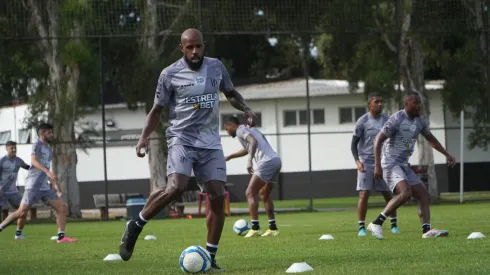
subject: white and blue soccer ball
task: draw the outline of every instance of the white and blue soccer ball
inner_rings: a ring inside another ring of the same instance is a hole
[[[181,269],[186,273],[191,273],[191,274],[207,272],[210,268],[212,263],[211,257],[208,251],[200,246],[190,246],[183,251],[180,257],[179,262]]]
[[[240,236],[246,235],[251,228],[250,229],[250,224],[244,219],[240,219],[235,222],[233,226],[233,229],[236,234]]]

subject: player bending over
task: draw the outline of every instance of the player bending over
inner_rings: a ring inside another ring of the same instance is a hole
[[[62,193],[59,185],[57,176],[49,170],[52,157],[52,151],[48,144],[54,140],[53,131],[53,126],[44,122],[38,129],[38,133],[39,139],[32,145],[31,160],[31,165],[25,183],[25,190],[19,208],[8,216],[0,225],[1,232],[8,224],[17,219],[24,219],[32,205],[41,200],[47,205],[51,206],[57,213],[56,218],[56,222],[58,226],[58,243],[73,242],[78,241],[70,238],[65,235],[67,207],[61,198]],[[48,178],[50,178],[56,192],[51,189],[48,183]]]
[[[255,121],[255,115],[242,97],[234,88],[230,76],[225,67],[218,59],[204,57],[204,44],[201,32],[195,29],[188,29],[182,33],[180,47],[183,57],[162,71],[159,78],[153,108],[148,114],[142,134],[136,147],[136,152],[139,157],[144,157],[143,148],[147,154],[148,136],[157,128],[164,107],[168,109],[170,122],[166,132],[168,148],[167,171],[168,181],[166,190],[157,189],[152,192],[138,218],[127,223],[120,245],[120,255],[125,262],[130,259],[138,237],[146,223],[171,202],[181,197],[190,179],[192,169],[201,187],[208,194],[210,201],[210,212],[207,218],[207,225],[208,231],[206,248],[209,252],[213,260],[211,270],[216,271],[222,270],[216,263],[215,259],[225,219],[224,208],[224,200],[226,177],[226,163],[219,134],[219,97],[218,90],[222,91],[233,107],[244,112],[248,122],[254,127]]]
[[[389,201],[383,212],[381,212],[377,219],[368,225],[368,229],[377,239],[383,239],[382,225],[388,215],[391,215],[398,208],[409,200],[411,196],[415,197],[419,202],[418,214],[421,220],[422,226],[422,238],[432,238],[448,236],[448,230],[431,229],[430,218],[429,193],[421,181],[412,170],[408,162],[409,158],[413,152],[415,143],[419,134],[422,134],[431,145],[435,149],[446,156],[448,164],[452,167],[455,163],[455,158],[449,154],[432,134],[426,121],[420,118],[421,100],[419,95],[414,92],[410,92],[404,96],[404,109],[397,112],[390,117],[381,130],[376,139],[374,148],[375,162],[375,177],[378,179],[384,178],[391,190],[395,190],[397,194],[393,199]]]
[[[244,238],[247,238],[261,235],[258,217],[258,204],[257,195],[259,194],[269,219],[269,229],[262,234],[262,237],[279,235],[275,219],[273,202],[270,193],[273,188],[273,184],[277,182],[277,178],[281,168],[281,159],[272,148],[262,133],[255,128],[250,128],[245,125],[240,125],[239,120],[235,117],[228,117],[225,124],[225,128],[228,134],[233,137],[237,137],[244,149],[237,152],[226,157],[226,161],[249,154],[247,168],[248,172],[252,175],[251,179],[246,191],[252,225],[252,227]],[[254,172],[253,165],[253,158],[257,164],[257,168]]]
[[[17,157],[16,152],[17,154],[16,142],[12,141],[8,141],[6,144],[7,155],[0,159],[0,210],[8,202],[13,209],[17,209],[20,207],[22,196],[18,190],[16,185],[18,173],[21,168],[28,170],[30,166],[25,163],[21,158]],[[17,220],[17,230],[15,234],[15,240],[23,240],[24,238],[22,232],[26,219],[26,215],[22,218]]]
[[[377,181],[374,177],[374,151],[373,153],[374,140],[384,124],[388,120],[388,116],[382,114],[383,106],[383,101],[382,97],[376,94],[371,94],[368,102],[369,112],[360,117],[357,121],[354,132],[351,145],[351,150],[357,166],[358,171],[357,180],[357,191],[359,192],[358,211],[358,223],[359,225],[358,236],[366,236],[365,219],[367,211],[369,195],[371,190],[375,190],[381,192],[387,203],[392,199],[392,194],[386,183],[382,178]],[[391,232],[396,234],[400,232],[397,226],[396,210],[391,215]]]

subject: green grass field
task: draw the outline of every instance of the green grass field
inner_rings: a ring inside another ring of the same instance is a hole
[[[231,224],[240,217],[234,216],[227,219],[217,258],[219,264],[228,269],[227,274],[285,274],[285,270],[294,262],[306,262],[315,269],[307,274],[490,274],[490,239],[466,240],[470,232],[481,232],[490,236],[490,203],[469,203],[461,205],[437,205],[432,207],[433,227],[450,230],[450,238],[432,239],[422,239],[420,225],[414,206],[406,206],[398,211],[399,223],[402,234],[394,235],[389,232],[389,224],[385,224],[385,240],[377,240],[370,236],[361,238],[356,236],[357,218],[354,211],[277,214],[277,220],[281,235],[277,237],[246,239],[234,235]],[[59,244],[48,239],[56,233],[56,224],[28,224],[24,232],[26,240],[17,242],[13,238],[16,227],[12,226],[0,233],[0,246],[2,253],[0,263],[0,274],[183,274],[179,267],[178,258],[183,249],[192,245],[205,245],[206,229],[204,219],[190,219],[154,220],[145,227],[132,258],[129,262],[104,262],[103,258],[108,254],[118,253],[118,246],[124,227],[124,221],[73,223],[68,225],[69,236],[78,238],[80,242],[72,244]],[[322,234],[332,234],[336,240],[322,241],[318,240]],[[368,211],[368,222],[380,212],[379,208]],[[157,241],[146,241],[142,238],[149,233],[158,237]],[[261,216],[262,228],[266,226],[266,218]]]

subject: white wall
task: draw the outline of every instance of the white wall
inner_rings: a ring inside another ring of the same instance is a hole
[[[123,107],[124,108],[111,109],[107,108],[105,112],[106,120],[112,119],[115,123],[115,127],[106,127],[106,131],[125,130],[136,129],[140,129],[144,126],[146,116],[145,109],[141,107],[136,110],[129,110]],[[88,114],[81,121],[88,121],[96,123],[97,130],[100,130],[102,126],[102,117],[100,112]]]
[[[312,125],[311,129],[312,153],[312,167],[314,171],[343,169],[355,169],[355,164],[351,156],[350,147],[354,123],[338,125],[338,108],[343,106],[349,107],[366,105],[361,95],[341,95],[335,96],[311,98],[311,108],[324,108],[326,125]],[[289,172],[308,171],[308,159],[307,126],[283,127],[283,110],[306,109],[306,100],[302,98],[292,99],[249,101],[256,112],[262,112],[262,125],[260,129],[267,137],[271,145],[281,156],[283,160],[283,166],[282,171]],[[119,147],[107,147],[107,164],[108,180],[140,179],[149,177],[148,158],[140,159],[135,156],[134,145]],[[104,173],[102,148],[91,148],[84,152],[78,149],[78,170],[77,174],[79,181],[100,181],[104,179]],[[124,109],[107,109],[107,118],[112,118],[116,123],[117,129],[138,129],[143,126],[145,115],[144,110],[131,111]],[[435,92],[431,97],[431,125],[433,133],[444,146],[445,142],[444,119],[443,108],[439,94]],[[246,174],[246,157],[229,161],[227,165],[228,175]],[[220,131],[225,155],[233,153],[242,147],[237,140],[227,136],[225,131]],[[0,130],[14,127],[7,122],[13,121],[12,109],[0,109]],[[18,154],[29,163],[29,155],[30,145],[18,145]],[[237,111],[226,102],[221,102],[222,113],[236,113]],[[475,154],[474,159],[485,159],[489,162],[489,156],[474,150],[470,154]],[[101,122],[100,113],[86,116],[85,120]],[[445,163],[444,157],[434,150],[435,162],[439,164]],[[410,159],[412,164],[418,164],[418,153],[417,148]],[[19,175],[18,185],[22,185],[26,174],[22,171]],[[454,143],[454,137],[459,137],[459,133],[448,138],[448,144]],[[459,151],[452,148],[450,144],[450,152],[458,157]],[[17,109],[17,121],[21,120],[19,113],[21,109]],[[283,135],[276,135],[279,131]]]
[[[448,129],[446,131],[447,141],[447,147],[449,151],[457,160],[457,163],[461,161],[460,151],[461,137],[460,129],[460,125],[461,120],[459,118],[455,118],[447,109],[446,111],[446,124]],[[464,127],[466,128],[464,131],[464,162],[467,163],[486,162],[490,162],[490,151],[485,151],[480,148],[475,148],[470,150],[468,146],[468,137],[473,130],[471,128],[473,125],[472,119],[465,115]]]

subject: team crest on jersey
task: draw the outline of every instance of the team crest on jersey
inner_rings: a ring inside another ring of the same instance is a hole
[[[410,131],[413,132],[415,132],[416,128],[417,128],[416,125],[412,124],[410,127]]]

